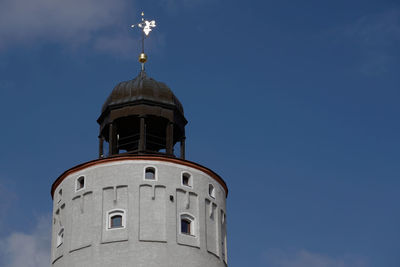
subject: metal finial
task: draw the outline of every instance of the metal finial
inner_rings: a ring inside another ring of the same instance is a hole
[[[142,29],[142,51],[140,55],[139,56],[139,61],[142,65],[142,70],[144,70],[144,63],[148,62],[147,61],[147,56],[144,52],[144,42],[145,38],[149,35],[149,33],[153,30],[151,29],[156,27],[156,23],[155,20],[151,20],[151,21],[145,19],[144,16],[144,12],[142,12],[141,15],[142,17],[140,22],[136,24],[131,25],[132,28],[138,27]]]

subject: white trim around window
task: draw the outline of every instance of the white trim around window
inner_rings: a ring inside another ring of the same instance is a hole
[[[75,183],[75,192],[77,192],[85,189],[86,185],[86,177],[84,175],[80,175],[76,178]]]
[[[181,186],[192,188],[193,188],[193,177],[190,173],[186,171],[182,171],[181,174]],[[184,180],[185,179],[187,179],[187,183],[185,185]]]
[[[158,172],[157,168],[153,165],[148,165],[143,168],[143,180],[148,181],[158,181]],[[148,169],[150,174],[152,169],[153,172],[154,170],[154,178],[150,178],[146,177],[147,172],[148,173]]]
[[[60,203],[62,199],[62,195],[63,191],[62,188],[58,190],[58,194],[57,195],[58,199],[57,203]]]
[[[57,234],[56,241],[56,246],[57,248],[63,244],[64,238],[64,228],[61,228]]]
[[[179,217],[179,233],[181,234],[190,236],[195,237],[197,236],[197,229],[196,220],[194,216],[188,213],[181,213]],[[189,227],[184,229],[183,228],[183,222],[187,222],[189,224],[185,227]],[[187,232],[183,231],[186,230]]]
[[[209,196],[215,199],[215,194],[216,196],[215,192],[215,188],[213,184],[212,186],[211,182],[208,186],[208,192]]]
[[[106,229],[109,230],[113,230],[122,229],[126,228],[126,214],[125,210],[121,209],[114,209],[107,212],[106,221]],[[114,225],[113,227],[113,221],[111,220],[116,217],[121,217],[120,225]]]

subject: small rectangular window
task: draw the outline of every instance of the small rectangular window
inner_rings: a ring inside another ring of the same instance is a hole
[[[180,217],[180,232],[183,234],[192,235],[190,236],[195,236],[195,224],[194,226],[195,219],[194,217],[188,214],[182,214]]]
[[[107,216],[108,224],[107,228],[110,229],[125,228],[126,221],[125,216],[125,212],[122,210],[111,210],[113,211],[109,211]]]
[[[81,176],[77,179],[76,184],[76,191],[83,189],[85,186],[85,177],[83,176]]]
[[[62,198],[62,190],[61,188],[58,192],[58,202],[61,202]]]
[[[145,170],[145,179],[148,180],[155,180],[156,178],[156,172],[155,168],[151,167],[147,167]]]
[[[209,184],[209,196],[213,198],[215,198],[215,189],[213,185],[211,184]]]
[[[189,234],[190,236],[191,232],[191,221],[187,219],[182,219],[181,222],[181,232],[185,234]]]
[[[190,174],[188,173],[183,173],[182,176],[182,184],[183,186],[192,187],[192,178]]]
[[[111,217],[111,228],[115,228],[122,227],[122,216],[120,215],[115,215]]]
[[[64,228],[63,228],[58,232],[57,237],[56,243],[57,241],[56,247],[58,247],[62,245],[63,244],[64,236]]]

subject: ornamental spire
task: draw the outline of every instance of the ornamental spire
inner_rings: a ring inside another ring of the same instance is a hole
[[[147,61],[147,56],[144,51],[144,43],[145,39],[149,34],[149,33],[153,30],[151,29],[156,27],[156,23],[155,20],[151,20],[151,21],[145,19],[144,16],[144,12],[142,12],[141,15],[141,22],[131,25],[132,28],[138,27],[142,29],[142,51],[140,55],[139,56],[139,62],[141,63],[142,67],[142,71],[144,71],[144,65]]]

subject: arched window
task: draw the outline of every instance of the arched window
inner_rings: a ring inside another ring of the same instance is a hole
[[[62,245],[63,244],[64,234],[64,228],[63,228],[58,232],[57,236],[56,245],[58,247]]]
[[[81,176],[77,178],[76,183],[76,191],[83,189],[84,189],[85,185],[85,177],[83,176]]]
[[[192,187],[192,179],[190,174],[185,172],[185,173],[182,174],[182,185],[185,186]]]
[[[108,212],[107,224],[107,228],[110,229],[112,229],[125,228],[126,222],[125,216],[125,212],[122,210],[113,210]]]
[[[213,185],[211,184],[209,184],[209,196],[213,198],[215,198],[215,189]]]
[[[180,219],[180,231],[183,235],[184,234],[195,236],[195,221],[194,217],[188,214],[182,214]]]
[[[146,167],[145,172],[145,177],[144,175],[145,180],[156,180],[156,169],[153,167]]]

